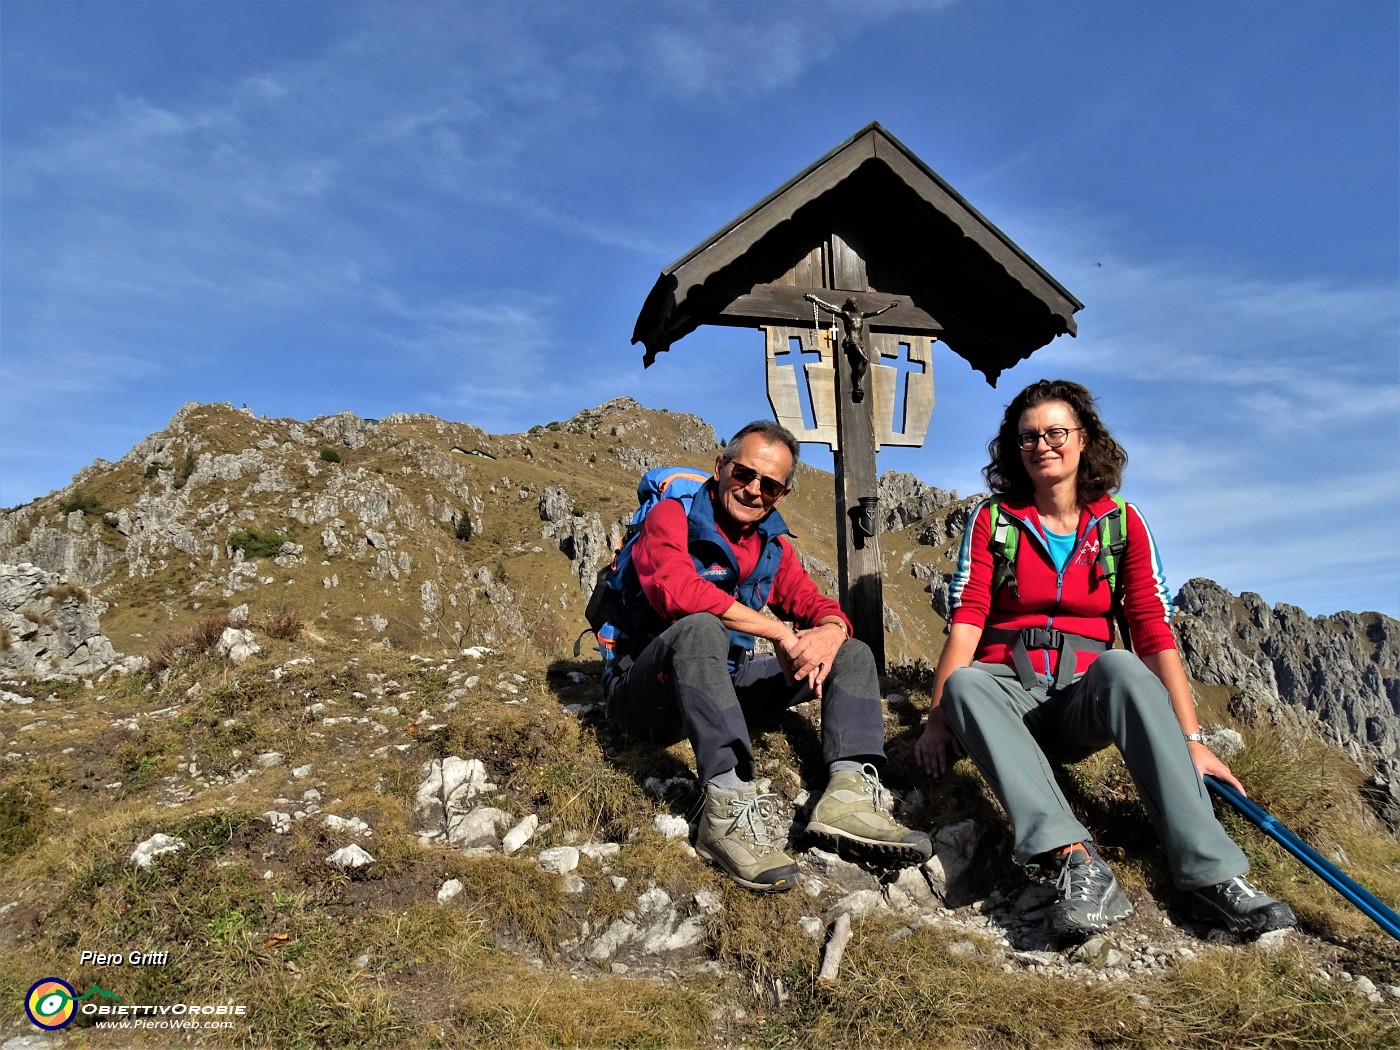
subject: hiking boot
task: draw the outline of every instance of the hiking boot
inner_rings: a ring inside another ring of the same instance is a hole
[[[921,864],[932,855],[932,845],[927,834],[909,830],[892,819],[888,812],[885,792],[872,765],[867,764],[860,770],[834,773],[812,812],[806,832],[825,846],[847,856],[851,856],[890,868]]]
[[[776,819],[775,795],[759,794],[752,783],[744,783],[730,790],[707,783],[694,847],[701,858],[715,865],[742,887],[761,892],[786,891],[796,884],[797,868],[793,860],[779,849],[780,839],[770,828]]]
[[[1082,938],[1093,933],[1101,932],[1131,914],[1133,907],[1121,890],[1112,871],[1093,848],[1092,843],[1074,843],[1059,852],[1062,862],[1057,882],[1057,899],[1047,914],[1047,931],[1054,938]]]
[[[1225,882],[1186,893],[1188,907],[1199,917],[1225,927],[1233,933],[1255,936],[1269,931],[1293,927],[1296,923],[1295,915],[1288,904],[1264,894],[1243,876],[1237,876]]]

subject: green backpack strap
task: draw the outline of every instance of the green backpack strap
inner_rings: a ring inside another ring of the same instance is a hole
[[[1126,502],[1115,493],[1112,498],[1116,507],[1100,518],[1097,524],[1099,543],[1098,565],[1103,578],[1111,589],[1113,617],[1124,647],[1131,650],[1131,642],[1122,602],[1123,590],[1122,565],[1126,551]]]
[[[1010,585],[1012,596],[1018,598],[1019,592],[1015,574],[1015,558],[1019,540],[1019,527],[1012,519],[1000,513],[1000,500],[994,497],[990,501],[991,550],[994,562],[993,589],[994,594],[1004,585]]]
[[[1112,498],[1116,506],[1100,518],[1097,524],[1099,547],[1097,562],[1103,577],[1109,584],[1116,598],[1121,594],[1121,581],[1119,572],[1126,547],[1126,505],[1123,499],[1115,494]]]

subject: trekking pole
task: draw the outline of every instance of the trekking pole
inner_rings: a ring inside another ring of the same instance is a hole
[[[1268,835],[1278,842],[1392,937],[1400,941],[1400,917],[1376,897],[1349,877],[1301,839],[1290,829],[1230,785],[1207,774],[1204,779],[1207,786]]]

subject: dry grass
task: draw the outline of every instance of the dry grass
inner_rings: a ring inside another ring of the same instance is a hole
[[[21,614],[25,620],[37,626],[46,628],[52,630],[57,628],[57,624],[51,615],[46,612],[30,609],[23,609]]]
[[[1272,952],[1248,948],[1210,952],[1201,959],[1175,964],[1163,978],[1103,984],[1003,970],[999,956],[969,938],[930,928],[892,943],[878,924],[863,924],[849,946],[839,983],[802,990],[763,1045],[813,1047],[975,1047],[985,1050],[1031,1047],[1072,1048],[1111,1046],[1137,1047],[1282,1048],[1333,1046],[1354,1050],[1392,1045],[1396,1012],[1359,1006],[1355,995],[1343,986],[1321,980],[1298,948]]]
[[[173,667],[181,661],[197,657],[212,650],[218,643],[224,630],[231,624],[227,614],[205,615],[187,626],[169,632],[155,648],[147,654],[151,670],[158,673]]]
[[[1163,975],[1102,983],[1005,970],[1005,951],[976,935],[933,926],[891,939],[899,922],[889,916],[859,919],[836,985],[816,983],[822,946],[797,924],[818,905],[801,892],[770,897],[746,894],[649,826],[658,811],[687,812],[693,797],[651,798],[640,785],[690,767],[687,748],[625,747],[558,708],[596,696],[595,686],[567,681],[572,666],[517,655],[448,665],[379,646],[308,646],[303,634],[234,670],[192,642],[165,671],[102,683],[99,704],[80,686],[58,688],[24,771],[0,766],[0,851],[14,898],[0,959],[0,994],[17,1000],[41,973],[113,987],[128,1001],[220,1000],[254,1004],[254,1017],[219,1044],[255,1047],[966,1047],[1356,1047],[1385,1047],[1400,1016],[1318,976],[1320,962],[1400,984],[1393,947],[1251,827],[1231,825],[1264,884],[1294,901],[1310,935],[1277,952],[1206,945]],[[1325,849],[1345,849],[1355,874],[1383,898],[1395,899],[1400,862],[1394,843],[1366,824],[1348,767],[1319,752],[1257,741],[1234,763],[1256,798]],[[541,816],[542,828],[523,858],[477,857],[418,844],[412,802],[425,760],[448,754],[481,758],[505,793],[495,804]],[[571,954],[585,922],[594,936],[635,907],[637,895],[653,882],[680,903],[707,889],[722,901],[695,959],[666,971],[614,975]],[[1065,772],[1076,802],[1131,861],[1120,867],[1134,897],[1145,901],[1159,879],[1143,811],[1116,760],[1100,755]],[[364,818],[375,834],[361,841],[378,863],[355,876],[333,871],[324,858],[348,839],[307,818],[277,836],[261,815],[304,790],[287,770],[305,762],[323,779],[323,812]],[[914,814],[917,823],[1000,819],[977,773],[962,762]],[[584,858],[585,892],[571,894],[530,860],[532,850],[567,841],[614,841],[620,850],[607,868]],[[206,774],[234,776],[255,754],[277,750],[285,763],[171,809],[158,804],[167,777],[187,783],[177,764],[196,754]],[[810,740],[768,728],[755,736],[761,767],[787,790],[811,761]],[[76,966],[79,951],[171,949],[171,966],[114,970]],[[891,715],[890,778],[901,787],[921,786],[908,756],[915,716]],[[135,844],[157,831],[180,836],[189,846],[143,873],[126,862]],[[455,877],[465,889],[450,905],[435,903],[437,888]],[[112,1044],[90,1027],[75,1033],[95,1049]],[[519,673],[519,694],[497,693],[495,682]],[[0,711],[0,730],[12,738],[19,713]],[[57,711],[103,714],[64,724]],[[109,720],[132,717],[137,727],[114,733]],[[387,731],[371,736],[358,719],[378,720]],[[694,972],[697,959],[719,964],[714,974]],[[365,740],[392,747],[371,760]],[[443,728],[418,724],[421,707]],[[473,688],[458,685],[466,671],[481,679]]]
[[[284,641],[292,641],[299,637],[305,629],[306,625],[304,618],[298,611],[283,607],[265,616],[258,624],[259,629],[269,638]]]
[[[59,604],[71,600],[81,603],[89,602],[91,596],[88,590],[81,585],[70,581],[65,581],[51,586],[40,592],[40,597],[51,599]]]

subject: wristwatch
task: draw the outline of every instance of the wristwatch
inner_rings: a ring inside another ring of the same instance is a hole
[[[1184,734],[1186,741],[1205,744],[1203,734],[1197,732]]]

